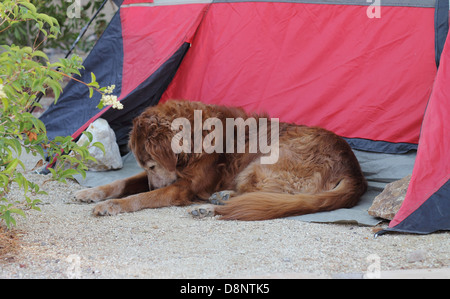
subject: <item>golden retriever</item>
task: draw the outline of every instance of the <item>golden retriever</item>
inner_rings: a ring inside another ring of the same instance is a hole
[[[202,202],[220,204],[208,209],[194,207],[192,216],[220,215],[219,219],[232,220],[263,220],[353,207],[368,187],[359,164],[350,147],[342,138],[325,129],[279,122],[277,136],[270,129],[275,122],[270,119],[267,126],[262,126],[260,121],[268,118],[264,115],[249,115],[240,108],[205,104],[198,102],[172,100],[149,108],[134,120],[129,142],[129,146],[144,171],[138,175],[106,185],[77,192],[75,196],[79,201],[92,202],[108,200],[97,204],[93,211],[94,215],[112,215],[144,209],[172,206],[184,206]],[[270,164],[260,162],[270,154],[259,150],[250,150],[251,135],[249,122],[238,122],[232,127],[226,125],[226,119],[255,119],[259,132],[266,134],[268,144],[275,145],[273,141],[276,137],[277,162]],[[216,124],[201,130],[200,143],[203,138],[203,151],[193,149],[200,144],[195,132],[199,127],[195,123],[195,113],[201,116],[202,121],[209,119],[219,120],[223,125]],[[205,151],[206,136],[219,127],[229,132],[214,135],[215,140],[210,140],[210,146],[227,144],[227,150]],[[174,151],[173,145],[180,145],[180,132],[193,134],[183,136],[193,140],[182,140],[185,151]],[[239,142],[244,142],[245,152],[236,151]],[[182,126],[174,125],[176,119],[189,121]],[[244,140],[237,137],[238,132],[246,132]],[[230,136],[234,136],[230,147],[228,143]],[[230,193],[217,192],[230,189]]]

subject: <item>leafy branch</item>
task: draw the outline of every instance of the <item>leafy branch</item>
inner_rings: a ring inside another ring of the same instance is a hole
[[[89,154],[89,147],[94,146],[104,149],[101,143],[90,144],[93,138],[87,133],[89,141],[85,144],[78,144],[69,136],[61,136],[49,141],[44,123],[29,112],[31,107],[42,107],[35,100],[39,93],[45,94],[49,89],[53,90],[56,103],[62,91],[62,78],[67,77],[85,85],[90,91],[90,97],[95,92],[101,93],[102,97],[99,108],[106,104],[120,109],[121,105],[117,100],[116,96],[111,95],[114,90],[113,86],[101,87],[92,73],[90,83],[85,83],[76,78],[83,67],[81,58],[75,55],[67,59],[61,59],[57,62],[51,63],[43,51],[38,50],[42,43],[36,36],[32,46],[0,45],[0,223],[4,222],[8,227],[17,224],[14,215],[26,216],[24,211],[28,209],[40,210],[38,206],[40,200],[32,197],[45,194],[38,185],[28,180],[24,174],[26,168],[21,158],[23,152],[30,153],[35,156],[40,155],[42,161],[51,156],[56,163],[55,167],[49,169],[54,180],[65,182],[76,174],[81,174],[84,178],[87,169],[86,162],[96,160]],[[39,13],[35,6],[28,0],[3,0],[0,4],[0,33],[5,32],[20,22],[34,23],[39,35],[43,35],[47,39],[55,39],[60,30],[58,21],[54,18],[45,14]],[[12,186],[23,191],[24,199],[20,200],[12,197],[10,193]]]

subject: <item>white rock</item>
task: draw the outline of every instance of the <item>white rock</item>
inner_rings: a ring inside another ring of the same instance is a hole
[[[89,168],[90,171],[105,171],[113,169],[119,169],[123,167],[123,162],[120,153],[119,148],[116,142],[116,137],[114,131],[110,127],[107,121],[101,118],[99,118],[90,125],[86,131],[92,133],[93,137],[92,143],[99,142],[103,144],[105,151],[105,153],[99,148],[92,146],[89,149],[90,154],[97,160],[97,164],[89,160],[86,164]],[[85,135],[82,135],[77,143],[80,145],[89,140]]]

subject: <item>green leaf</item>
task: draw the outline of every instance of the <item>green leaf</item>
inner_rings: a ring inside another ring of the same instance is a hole
[[[1,98],[2,103],[3,107],[3,110],[6,111],[9,107],[9,100],[6,98]]]
[[[7,97],[12,99],[20,97],[19,96],[19,94],[15,91],[13,87],[9,85],[4,85],[3,90],[7,96]]]
[[[86,84],[86,85],[90,87],[94,87],[98,89],[99,87],[99,83],[97,82],[93,82]]]
[[[73,175],[77,175],[78,173],[78,171],[74,169],[67,169],[65,170],[59,175],[63,178],[69,177],[69,178],[73,176]]]
[[[38,152],[43,159],[45,157],[45,153],[43,148],[41,146],[38,146],[34,147],[34,150]]]
[[[33,52],[32,55],[34,57],[39,56],[37,57],[41,57],[48,61],[49,60],[47,55],[44,52],[37,50]]]
[[[4,215],[0,214],[1,218],[5,221],[6,226],[9,228],[11,227],[11,224],[15,226],[16,225],[16,221],[15,220],[11,215],[10,211],[9,210],[5,210],[3,214]]]
[[[102,150],[103,154],[106,154],[106,152],[103,144],[99,142],[96,142],[91,145],[94,146]]]
[[[59,62],[55,62],[50,64],[49,62],[48,66],[51,68],[53,67],[58,68],[62,68],[66,67],[61,63]]]
[[[14,81],[12,82],[11,83],[11,84],[14,88],[16,91],[20,92],[24,89],[23,88],[19,81]]]
[[[86,171],[84,169],[80,168],[79,167],[78,171],[81,176],[82,176],[83,180],[86,178]]]
[[[8,186],[9,182],[9,177],[5,175],[0,173],[0,185],[2,188],[6,188]]]
[[[22,168],[25,172],[26,168],[23,162],[19,159],[18,158],[18,163]]]
[[[30,54],[34,51],[33,50],[31,47],[27,46],[25,47],[24,48],[23,46],[22,51],[28,54]]]
[[[26,216],[23,210],[16,208],[11,208],[13,209],[9,209],[10,213],[13,213],[18,214],[24,217],[26,217]]]
[[[6,168],[3,172],[9,175],[15,170],[19,162],[19,160],[20,159],[16,158],[14,159],[10,162],[9,162],[7,167]]]
[[[48,169],[52,175],[52,178],[55,179],[57,178],[57,173],[56,172],[53,168],[49,167]]]
[[[24,6],[31,11],[31,12],[36,13],[37,11],[36,7],[31,3],[24,1],[20,1],[19,4],[23,6]]]
[[[43,78],[38,78],[33,81],[32,86],[32,90],[35,91],[39,91],[44,93],[45,95],[45,88],[43,86],[44,82],[46,78],[45,77]]]
[[[59,97],[62,90],[60,83],[54,80],[47,78],[45,82],[46,83],[47,83],[49,87],[51,87],[55,95],[55,102],[57,101]]]
[[[39,119],[33,116],[28,120],[30,120],[35,128],[40,131],[45,132],[46,132],[46,128],[44,123]]]
[[[41,13],[40,12],[37,16],[41,19],[44,20],[44,21],[52,26],[53,26],[53,19],[55,19],[45,14]]]
[[[88,139],[90,144],[90,141],[91,143],[93,139],[93,135],[92,133],[88,131],[84,131],[83,133]]]
[[[51,16],[50,17],[52,21],[52,25],[53,25],[51,28],[51,32],[53,32],[53,30],[58,29],[59,32],[59,23],[57,19]]]

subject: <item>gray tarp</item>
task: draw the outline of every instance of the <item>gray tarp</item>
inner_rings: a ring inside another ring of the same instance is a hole
[[[364,194],[358,205],[350,209],[342,209],[331,211],[299,216],[289,217],[289,219],[311,222],[357,223],[361,225],[377,225],[381,220],[368,215],[367,211],[371,205],[373,200],[384,188],[386,184],[404,177],[412,172],[416,155],[416,151],[411,151],[405,154],[384,154],[367,152],[354,150],[369,185],[368,191]],[[76,177],[77,181],[82,185],[86,187],[93,187],[109,183],[115,180],[126,178],[142,171],[136,162],[134,157],[131,153],[123,157],[124,167],[119,170],[104,172],[96,172],[88,171],[84,181],[80,176]]]

